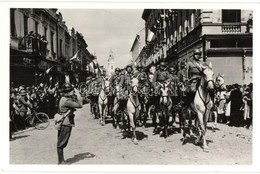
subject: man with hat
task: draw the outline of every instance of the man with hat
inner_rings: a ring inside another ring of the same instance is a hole
[[[138,66],[137,64],[137,70],[134,74],[133,76],[137,78],[139,81],[139,86],[142,87],[148,79],[148,77],[146,73],[144,71],[144,67],[143,66],[139,64]]]
[[[197,82],[200,80],[201,76],[203,62],[201,60],[201,51],[199,49],[195,49],[193,53],[193,57],[188,61],[187,66],[187,70],[189,81],[189,87],[190,92],[196,92],[197,86]]]
[[[185,97],[186,95],[187,90],[186,92],[186,90],[188,82],[187,66],[186,62],[185,60],[181,62],[181,68],[178,72],[177,75],[179,80],[179,84],[181,84],[182,85],[181,92],[180,96],[182,101],[186,99]],[[185,98],[182,98],[183,97]]]
[[[115,68],[115,75],[114,73],[110,79],[110,83],[113,88],[118,84],[119,84],[120,80],[120,69],[119,68]]]
[[[66,164],[63,154],[63,149],[67,146],[71,133],[72,129],[75,125],[74,120],[75,114],[74,116],[74,111],[76,111],[76,108],[82,108],[82,98],[78,90],[72,87],[73,86],[69,83],[65,83],[64,85],[63,83],[61,94],[62,92],[62,96],[59,102],[59,112],[65,117],[58,132],[57,150],[58,156],[58,164]],[[76,98],[75,96],[76,93]]]
[[[165,83],[168,79],[169,81],[170,75],[169,73],[166,69],[166,63],[167,62],[163,61],[161,62],[160,63],[160,69],[155,72],[153,79],[153,86],[157,85],[156,84],[156,82]]]
[[[25,89],[21,89],[19,92],[19,95],[17,101],[18,101],[18,105],[17,105],[19,109],[20,112],[19,113],[21,117],[25,119],[28,114],[29,114],[28,111],[31,107],[32,109],[32,105],[30,104],[29,104],[27,96],[27,93]]]
[[[201,52],[199,49],[195,49],[193,52],[193,54],[192,58],[188,61],[187,66],[188,84],[187,90],[186,103],[187,105],[191,103],[194,98],[195,94],[195,93],[197,89],[198,84],[201,78],[202,68],[202,66],[205,66],[205,63],[201,60],[202,56],[201,57]]]
[[[125,74],[121,75],[120,83],[119,83],[120,85],[127,95],[130,93],[131,87],[131,80],[133,76],[133,70],[132,66],[128,65],[127,65]]]

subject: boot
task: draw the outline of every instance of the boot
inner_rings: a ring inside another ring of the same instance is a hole
[[[58,165],[62,164],[66,164],[65,159],[64,161],[63,150],[62,148],[57,148],[58,158]]]

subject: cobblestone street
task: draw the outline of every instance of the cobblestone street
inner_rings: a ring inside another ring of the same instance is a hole
[[[64,152],[65,159],[72,164],[162,164],[167,164],[180,165],[184,164],[193,165],[201,164],[210,165],[232,165],[236,164],[243,165],[250,165],[252,162],[252,131],[245,128],[230,127],[223,124],[218,124],[215,132],[211,130],[212,123],[209,123],[207,135],[207,140],[209,147],[209,153],[204,153],[200,146],[194,145],[194,139],[188,139],[184,145],[181,140],[183,136],[179,133],[175,133],[170,136],[167,141],[157,134],[154,136],[152,127],[145,128],[137,127],[137,137],[139,141],[138,145],[134,145],[130,138],[122,139],[122,133],[118,130],[113,128],[111,123],[108,118],[106,126],[101,126],[96,119],[93,119],[89,111],[89,105],[84,105],[84,107],[76,112],[75,122],[76,126],[73,128],[69,143]],[[57,132],[54,128],[52,120],[49,126],[46,130],[29,129],[22,132],[18,132],[14,134],[14,140],[10,142],[10,164],[57,164],[57,157],[56,146]]]

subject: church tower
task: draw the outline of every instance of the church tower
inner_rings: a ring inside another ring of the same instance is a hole
[[[110,78],[113,73],[114,73],[115,69],[115,64],[114,59],[113,52],[114,51],[110,50],[108,61],[108,65],[107,72],[108,77]]]

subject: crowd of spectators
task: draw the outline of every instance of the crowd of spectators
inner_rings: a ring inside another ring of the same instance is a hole
[[[231,85],[227,85],[226,90],[225,92],[224,90],[224,102],[223,111],[220,109],[218,109],[222,107],[221,102],[217,103],[217,108],[218,120],[219,123],[224,123],[230,125],[228,126],[245,127],[248,129],[252,129],[253,107],[253,84],[251,83],[248,85],[243,85],[243,86],[236,84]]]
[[[31,113],[33,109],[37,109],[37,112],[42,112],[46,113],[49,117],[49,118],[53,118],[55,114],[58,110],[58,103],[60,98],[60,94],[59,83],[54,84],[49,86],[46,84],[40,83],[42,84],[36,85],[38,86],[32,85],[34,86],[27,87],[23,85],[17,87],[11,86],[10,93],[10,137],[12,132],[25,129],[31,125],[26,122],[26,119]]]

